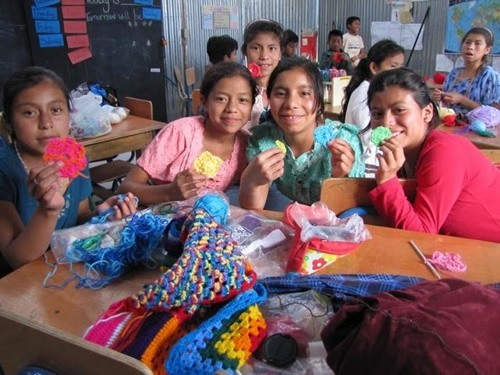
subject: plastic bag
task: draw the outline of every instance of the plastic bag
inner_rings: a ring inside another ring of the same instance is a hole
[[[74,136],[76,139],[96,137],[109,133],[112,130],[111,123],[108,113],[103,110],[100,104],[102,103],[102,98],[90,92],[83,94],[76,92],[72,92],[71,98],[72,107],[70,125],[70,134]]]
[[[466,114],[467,119],[471,124],[474,120],[478,120],[484,123],[486,129],[493,129],[500,124],[500,111],[494,107],[490,106],[481,106],[472,110]]]
[[[227,225],[233,237],[238,244],[241,251],[245,255],[260,278],[275,276],[280,276],[286,274],[286,260],[288,257],[288,250],[292,242],[294,231],[288,226],[279,221],[268,219],[250,211],[247,211],[237,207],[231,206],[231,215]]]
[[[352,252],[358,247],[361,242],[371,238],[369,231],[367,230],[361,217],[355,214],[343,219],[338,218],[323,202],[316,202],[310,206],[294,203],[287,206],[284,213],[283,222],[291,226],[296,231],[291,248],[289,252],[287,267],[287,272],[298,272],[302,274],[311,274],[329,265],[339,258]]]

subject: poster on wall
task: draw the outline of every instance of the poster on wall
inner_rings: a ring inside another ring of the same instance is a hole
[[[202,9],[203,16],[202,17],[202,28],[206,30],[215,29],[238,29],[238,6],[211,6],[205,5]]]
[[[500,23],[498,17],[498,11],[500,8],[500,0],[450,0],[448,9],[445,48],[445,52],[452,53],[460,53],[461,47],[461,40],[469,29],[473,27],[486,27],[495,35],[500,35]],[[497,37],[494,43],[492,54],[500,54],[500,38]]]

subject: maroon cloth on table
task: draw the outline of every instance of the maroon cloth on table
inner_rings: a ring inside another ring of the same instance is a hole
[[[362,298],[358,302],[345,303],[322,331],[322,340],[327,351],[327,363],[336,375],[349,374],[500,374],[500,290],[455,279],[446,279],[421,283],[404,290],[384,293]]]

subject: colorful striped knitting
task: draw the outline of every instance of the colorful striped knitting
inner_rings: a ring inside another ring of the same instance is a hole
[[[197,329],[182,337],[172,349],[165,365],[168,374],[214,374],[222,369],[226,374],[232,374],[246,362],[251,355],[255,351],[266,336],[266,323],[257,305],[266,299],[267,293],[264,287],[260,284],[256,284],[253,289],[247,291],[237,296],[220,310],[211,318],[202,323]]]
[[[161,278],[146,286],[144,291],[132,297],[136,309],[144,308],[159,311],[168,311],[173,308],[182,308],[190,314],[194,313],[201,305],[217,303],[231,298],[245,290],[249,289],[256,282],[257,277],[250,264],[237,248],[237,244],[232,238],[227,230],[216,222],[204,209],[198,208],[193,211],[186,221],[185,225],[189,225],[189,230],[182,254],[173,266],[163,274]]]
[[[205,208],[196,205],[184,224],[184,230],[187,234],[183,253],[174,265],[152,284],[147,285],[144,291],[134,296],[114,303],[85,334],[85,339],[116,350],[141,360],[156,374],[166,374],[165,362],[181,337],[194,337],[197,341],[196,351],[183,354],[181,361],[199,362],[208,370],[199,370],[213,374],[217,368],[225,369],[230,373],[244,364],[266,335],[266,324],[256,304],[266,299],[265,289],[260,285],[251,290],[258,277],[246,259],[237,248],[237,244],[219,222],[225,223],[224,210],[215,209],[215,215]],[[194,373],[190,365],[189,368],[168,370],[172,374]],[[176,349],[176,356],[186,349]],[[221,302],[230,301],[220,309]],[[201,332],[197,328],[202,320],[206,321],[200,326]],[[175,358],[173,366],[178,366]],[[194,336],[188,336],[191,330]]]

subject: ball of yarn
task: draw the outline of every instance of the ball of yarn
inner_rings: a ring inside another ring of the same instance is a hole
[[[477,132],[482,132],[486,131],[486,126],[484,122],[480,120],[476,119],[470,122],[470,130]]]
[[[446,78],[446,75],[442,73],[437,73],[439,72],[435,73],[433,77],[433,81],[437,84],[443,84]]]
[[[207,194],[199,198],[198,198],[194,204],[193,209],[201,208],[208,212],[215,221],[222,225],[226,225],[229,211],[229,206],[226,200],[221,196],[217,194]]]

